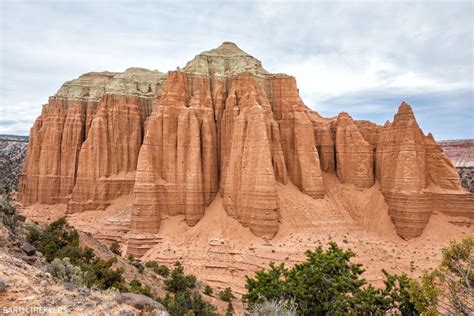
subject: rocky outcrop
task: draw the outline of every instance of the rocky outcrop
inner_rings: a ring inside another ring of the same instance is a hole
[[[226,42],[217,48],[199,54],[183,68],[165,74],[138,68],[131,68],[122,73],[89,73],[66,83],[49,101],[31,131],[28,155],[20,185],[20,200],[25,205],[36,203],[68,203],[68,214],[105,209],[113,200],[133,193],[132,213],[127,237],[129,253],[140,256],[161,241],[160,230],[162,219],[180,215],[188,226],[198,225],[213,200],[222,198],[223,211],[258,236],[271,239],[279,232],[281,219],[280,200],[277,187],[292,182],[301,192],[314,199],[331,200],[338,205],[350,205],[350,196],[357,196],[368,190],[382,192],[390,215],[399,235],[407,239],[420,235],[433,212],[443,211],[438,206],[442,201],[454,201],[455,209],[443,212],[452,216],[473,216],[472,196],[461,189],[459,179],[453,167],[431,135],[425,136],[419,127],[410,106],[403,102],[393,120],[382,126],[366,121],[353,120],[346,112],[334,118],[325,118],[305,106],[299,95],[295,79],[289,75],[268,73],[258,60],[244,52],[233,43]],[[325,185],[334,185],[335,181],[355,193],[343,195],[334,194]],[[370,213],[387,212],[379,207],[364,211],[364,218],[370,217]]]
[[[0,190],[8,192],[9,191],[16,191],[19,178],[23,169],[23,165],[26,155],[26,151],[28,144],[28,137],[23,136],[5,135],[0,135]]]
[[[351,118],[347,113],[343,112],[338,117],[336,123],[336,147],[337,174],[342,183],[351,183],[360,188],[370,188],[374,183],[374,170],[373,151],[372,147],[362,136],[358,128]]]
[[[36,202],[52,204],[57,203],[69,203],[69,211],[73,212],[106,207],[111,199],[132,191],[134,182],[137,155],[141,146],[144,120],[151,110],[153,99],[162,92],[160,86],[165,76],[161,73],[138,68],[131,68],[123,73],[88,73],[64,84],[55,96],[50,98],[49,103],[44,106],[41,116],[37,119],[31,130],[29,148],[25,164],[24,173],[20,182],[20,199],[25,206]]]
[[[388,123],[380,133],[377,143],[376,160],[376,174],[389,207],[389,213],[400,236],[407,239],[419,236],[428,222],[434,210],[439,210],[439,201],[453,198],[458,200],[456,211],[446,213],[474,216],[474,206],[468,202],[472,199],[471,195],[462,191],[459,179],[453,166],[436,143],[431,135],[424,136],[416,121],[411,107],[403,102],[392,124]]]
[[[278,205],[276,187],[276,180],[286,184],[287,179],[285,166],[279,139],[279,129],[272,115],[270,103],[263,90],[251,76],[243,75],[232,79],[223,122],[226,133],[223,133],[224,141],[229,147],[225,148],[222,164],[223,168],[222,192],[224,199],[224,207],[229,215],[236,218],[245,226],[249,226],[252,232],[258,236],[274,237],[278,230]]]
[[[299,96],[296,86],[296,82],[294,78],[286,75],[278,75],[271,78],[271,84],[272,106],[275,118],[279,125],[280,129],[282,147],[285,158],[288,175],[292,182],[305,193],[315,198],[323,198],[324,192],[319,157],[314,136],[313,125],[308,114],[310,110],[306,108]]]
[[[170,72],[163,89],[163,94],[153,113],[147,121],[145,137],[138,159],[138,163],[134,193],[135,197],[131,228],[136,238],[143,239],[136,234],[157,234],[162,214],[174,215],[183,214],[188,225],[195,225],[204,214],[205,207],[209,205],[217,192],[218,175],[217,171],[217,137],[211,96],[208,89],[209,81],[206,76],[193,76],[189,78],[183,71]]]

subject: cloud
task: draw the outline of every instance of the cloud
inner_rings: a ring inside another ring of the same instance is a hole
[[[58,90],[62,83],[90,71],[122,71],[131,66],[136,66],[165,71],[184,65],[198,53],[215,47],[224,41],[233,41],[246,51],[261,60],[265,68],[272,72],[284,72],[296,77],[301,94],[306,104],[324,115],[331,116],[345,110],[355,117],[381,122],[391,119],[402,99],[412,104],[421,126],[432,131],[439,138],[473,138],[473,47],[472,1],[365,1],[361,2],[343,1],[286,2],[282,1],[174,1],[67,1],[1,1],[1,48],[0,83],[1,131],[19,134],[27,134],[43,103]]]

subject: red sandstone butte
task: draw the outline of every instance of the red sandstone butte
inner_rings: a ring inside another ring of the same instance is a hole
[[[315,199],[328,199],[339,205],[345,205],[338,194],[330,194],[331,179],[353,188],[354,192],[368,190],[373,187],[383,194],[389,209],[367,209],[367,213],[386,212],[390,216],[397,232],[405,240],[421,235],[433,212],[441,212],[451,216],[474,217],[473,195],[463,190],[453,165],[430,135],[426,136],[419,127],[411,107],[403,101],[392,121],[382,126],[366,121],[356,121],[344,112],[333,118],[324,118],[304,105],[299,95],[295,78],[287,75],[267,73],[258,60],[244,52],[232,43],[226,42],[217,48],[197,55],[184,69],[165,73],[138,68],[131,68],[122,73],[88,73],[65,83],[49,101],[31,129],[28,153],[19,188],[19,199],[23,205],[67,203],[68,214],[105,209],[114,200],[133,193],[132,213],[127,236],[129,253],[141,257],[160,240],[160,224],[164,217],[183,215],[186,225],[193,226],[199,222],[214,199],[222,199],[223,211],[255,234],[269,240],[279,232],[281,216],[279,186],[292,182],[299,191]]]

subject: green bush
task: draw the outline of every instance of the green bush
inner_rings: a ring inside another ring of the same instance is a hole
[[[247,294],[243,295],[243,300],[248,303],[251,310],[259,308],[266,302],[276,301],[284,306],[296,304],[298,315],[305,315],[350,314],[357,315],[382,315],[388,312],[398,311],[403,315],[419,315],[427,306],[427,301],[422,301],[414,295],[416,290],[414,281],[405,275],[390,275],[384,271],[386,278],[384,288],[376,288],[366,284],[366,280],[360,277],[364,270],[360,264],[352,263],[351,259],[356,255],[350,250],[344,250],[338,247],[334,242],[330,242],[326,251],[320,246],[314,251],[306,251],[307,258],[305,262],[296,265],[291,269],[286,269],[284,264],[276,265],[271,262],[268,271],[258,271],[253,278],[247,277],[246,284]]]
[[[64,218],[62,218],[49,225],[43,230],[32,229],[27,236],[27,240],[39,251],[43,254],[47,262],[57,262],[52,264],[52,269],[58,268],[60,262],[64,262],[64,258],[68,258],[67,262],[79,268],[82,272],[83,284],[88,287],[95,286],[104,289],[113,287],[121,290],[125,288],[125,282],[123,276],[123,269],[112,269],[112,265],[116,262],[116,258],[112,258],[106,261],[96,257],[94,253],[93,249],[87,247],[83,248],[79,246],[79,235],[77,231],[68,227]]]
[[[204,289],[203,293],[208,296],[212,296],[213,292],[212,288],[208,285],[206,285]]]
[[[209,303],[203,300],[201,294],[195,291],[187,289],[187,290],[178,292],[173,295],[167,294],[161,302],[165,307],[170,315],[171,316],[193,315],[200,316],[210,316],[219,315],[215,312],[217,311],[216,307]]]
[[[120,246],[117,242],[113,242],[110,246],[109,248],[111,252],[115,254],[120,256],[121,254],[121,250]]]
[[[106,261],[99,258],[94,258],[91,263],[87,264],[80,264],[81,269],[84,271],[84,281],[86,286],[91,287],[93,284],[101,289],[115,288],[121,291],[125,290],[125,281],[122,275],[123,275],[124,270],[120,268],[114,269],[111,268],[114,263],[116,262],[116,258],[112,258]]]
[[[183,266],[178,262],[176,262],[174,268],[171,272],[170,276],[164,281],[166,290],[173,293],[183,292],[187,290],[187,289],[191,289],[195,288],[196,282],[196,277],[193,275],[185,275]]]
[[[131,281],[130,280],[129,286],[127,290],[130,292],[140,294],[145,295],[151,298],[153,298],[153,295],[149,287],[143,287],[140,281],[139,281],[135,279]]]
[[[228,302],[230,303],[235,297],[232,292],[232,290],[228,287],[227,287],[219,293],[219,299],[223,301]]]
[[[176,262],[173,269],[170,274],[165,280],[165,289],[169,292],[161,302],[166,308],[171,316],[192,315],[198,315],[209,316],[216,315],[216,308],[211,304],[204,301],[201,294],[196,290],[196,277],[193,275],[185,275],[183,267],[179,262]],[[148,267],[156,267],[156,262],[147,262]]]
[[[169,268],[168,267],[164,265],[160,265],[155,261],[149,261],[145,263],[145,267],[152,269],[155,273],[165,278],[169,276],[170,272]]]

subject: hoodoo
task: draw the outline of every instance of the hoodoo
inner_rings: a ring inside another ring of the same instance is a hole
[[[88,73],[65,83],[43,108],[31,131],[27,157],[19,188],[19,199],[23,205],[67,203],[67,214],[107,208],[113,201],[125,195],[133,194],[131,218],[127,236],[129,253],[142,256],[159,241],[162,219],[182,215],[187,226],[194,226],[200,221],[213,201],[222,200],[222,211],[239,222],[257,236],[271,239],[279,232],[282,211],[278,187],[292,183],[298,190],[314,199],[332,199],[336,204],[339,196],[329,192],[327,179],[333,179],[358,191],[380,190],[388,207],[367,210],[377,216],[387,211],[399,235],[406,240],[421,235],[433,212],[441,212],[451,216],[474,217],[473,195],[463,190],[455,169],[431,135],[425,136],[418,125],[411,107],[403,101],[393,120],[382,126],[366,121],[357,121],[344,112],[333,118],[324,118],[306,106],[299,95],[295,78],[282,74],[271,74],[263,68],[261,62],[243,51],[233,43],[225,42],[218,48],[199,54],[182,69],[165,73],[138,68],[128,68],[124,73],[98,72]]]

